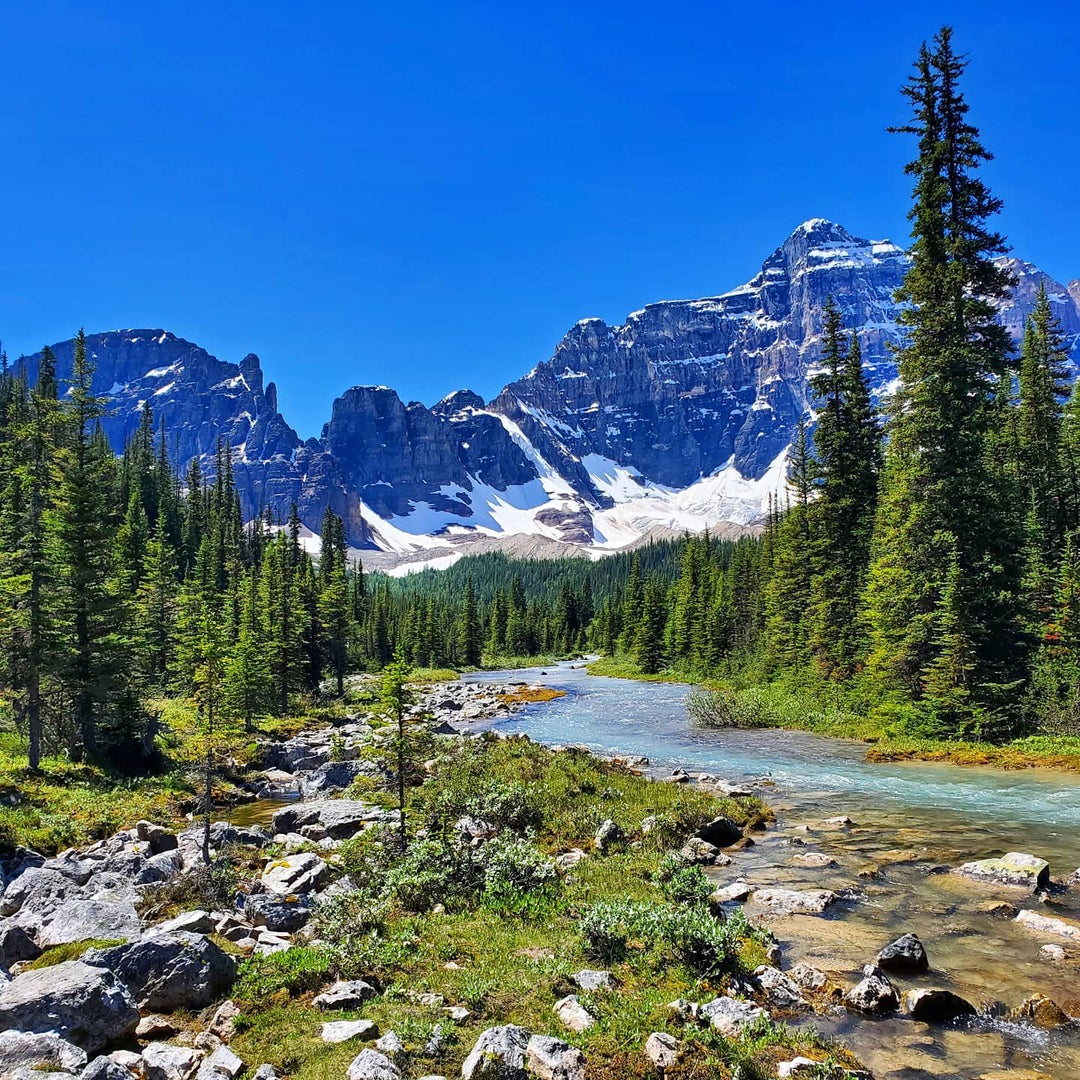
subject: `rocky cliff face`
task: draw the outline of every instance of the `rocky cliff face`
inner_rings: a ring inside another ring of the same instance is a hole
[[[320,439],[302,442],[281,416],[273,383],[264,386],[259,359],[251,354],[235,366],[161,330],[116,331],[87,339],[98,366],[93,389],[111,400],[105,431],[118,451],[137,426],[146,400],[165,427],[170,454],[182,468],[195,456],[211,458],[220,437],[231,443],[246,514],[267,506],[283,517],[295,501],[306,525],[317,531],[328,503],[343,517],[355,545],[403,551],[446,547],[465,535],[526,533],[553,540],[618,546],[646,532],[754,520],[768,494],[782,490],[785,452],[797,421],[808,410],[807,379],[820,359],[821,306],[830,294],[857,333],[874,392],[884,396],[895,386],[896,366],[890,348],[900,340],[894,296],[909,259],[894,243],[856,238],[835,223],[815,218],[796,229],[747,284],[715,297],[650,304],[616,327],[592,318],[577,322],[548,359],[488,403],[469,390],[456,391],[432,407],[404,402],[388,387],[353,387],[336,400]],[[1001,305],[1001,319],[1018,341],[1040,283],[1045,282],[1075,361],[1080,362],[1080,280],[1063,287],[1028,262],[1007,259],[1017,283],[1011,301]],[[55,345],[62,379],[71,372],[72,342]],[[32,378],[38,357],[23,359]]]

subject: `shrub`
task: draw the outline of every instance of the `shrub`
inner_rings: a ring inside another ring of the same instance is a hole
[[[281,1003],[290,998],[319,989],[335,974],[334,957],[329,950],[310,947],[295,947],[265,956],[254,956],[242,962],[232,996],[243,1007],[265,1007],[276,996]]]
[[[554,865],[534,844],[503,835],[490,841],[481,848],[481,857],[484,864],[484,888],[489,891],[507,887],[524,892],[543,889],[558,879]]]
[[[425,839],[413,842],[402,857],[390,864],[386,880],[387,889],[406,910],[418,913],[428,911],[436,904],[441,903],[450,908],[461,904],[479,893],[484,883],[485,871],[475,850],[433,839]]]
[[[692,865],[679,868],[661,885],[661,889],[666,898],[674,903],[690,906],[701,906],[705,904],[713,890],[713,886],[701,866]]]

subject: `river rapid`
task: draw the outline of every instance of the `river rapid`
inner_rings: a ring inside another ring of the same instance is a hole
[[[483,673],[469,677],[480,682],[526,679],[566,690],[567,696],[484,726],[525,734],[545,744],[580,744],[601,752],[646,756],[661,774],[676,765],[735,781],[757,780],[778,821],[750,848],[734,853],[733,865],[709,872],[722,885],[741,877],[756,886],[854,890],[853,898],[831,908],[825,916],[774,916],[748,903],[747,914],[771,927],[784,950],[783,967],[805,960],[851,985],[884,945],[903,932],[917,933],[926,947],[932,970],[912,978],[893,977],[897,987],[938,986],[953,990],[985,1010],[976,1020],[944,1027],[898,1018],[871,1020],[842,1012],[805,1021],[844,1039],[880,1080],[950,1077],[971,1080],[1003,1069],[1002,1077],[1080,1079],[1080,1026],[1075,1023],[1050,1031],[1005,1016],[1032,994],[1044,994],[1080,1016],[1080,960],[1050,961],[1040,956],[1041,945],[1054,942],[1075,955],[1078,944],[1035,933],[988,910],[993,899],[1067,919],[1080,919],[1080,886],[1054,892],[1049,905],[1016,889],[993,889],[944,872],[964,862],[1016,850],[1048,859],[1054,880],[1064,880],[1080,867],[1080,776],[1048,770],[1007,771],[933,763],[869,764],[862,744],[784,730],[718,730],[692,726],[684,709],[688,686],[591,677],[581,666],[561,665],[543,670]],[[836,863],[823,869],[798,866],[792,858],[810,851],[821,851]],[[828,826],[825,820],[843,814],[853,819],[850,827]]]

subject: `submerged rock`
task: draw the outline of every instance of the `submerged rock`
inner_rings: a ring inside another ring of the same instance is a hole
[[[1028,929],[1041,933],[1076,941],[1080,941],[1080,924],[1067,921],[1056,917],[1046,916],[1032,910],[1022,910],[1016,915],[1015,922]]]
[[[838,894],[830,890],[792,890],[780,888],[771,888],[754,891],[750,898],[753,902],[761,904],[777,914],[821,914],[840,898]]]
[[[1044,1028],[1054,1028],[1070,1022],[1070,1018],[1060,1006],[1051,999],[1037,993],[1027,999],[1010,1014],[1013,1019],[1029,1020]]]

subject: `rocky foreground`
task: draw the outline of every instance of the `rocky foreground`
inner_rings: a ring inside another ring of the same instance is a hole
[[[22,848],[0,863],[0,1080],[232,1080],[242,1074],[274,1080],[272,1065],[241,1059],[230,1047],[239,1010],[228,998],[242,956],[269,956],[311,941],[310,922],[320,903],[354,888],[335,862],[340,845],[371,830],[393,830],[397,812],[345,794],[361,777],[374,786],[387,781],[384,768],[368,751],[384,737],[371,717],[360,716],[265,747],[265,769],[252,783],[262,796],[299,795],[275,810],[268,827],[213,823],[210,847],[243,865],[248,878],[231,903],[159,915],[162,891],[203,873],[200,825],[176,833],[148,821],[87,847],[48,858]],[[978,1014],[979,1005],[918,977],[932,966],[919,937],[906,933],[880,950],[854,985],[840,985],[833,975],[803,962],[782,970],[781,950],[772,937],[764,962],[708,1001],[676,1000],[667,1008],[673,1024],[737,1040],[773,1020],[841,1011],[870,1018],[896,1014],[934,1025]],[[584,1080],[587,1062],[581,1050],[555,1035],[504,1023],[482,1031],[461,1067],[462,1080]],[[398,1080],[423,1073],[402,1039],[365,1018],[328,1019],[320,1028],[324,1044],[368,1043],[349,1062],[346,1080]],[[432,687],[416,710],[436,734],[456,739],[459,726],[511,713],[531,698],[520,686],[457,684]],[[775,917],[820,915],[849,898],[834,890],[752,886],[737,876],[714,890],[708,904],[720,920],[744,902]],[[605,993],[614,993],[618,980],[607,970],[582,969],[552,1009],[552,1024],[567,1033],[584,1033],[597,1024]],[[956,867],[965,880],[1037,895],[1053,887],[1046,862],[1021,852]],[[734,821],[720,815],[680,841],[679,865],[724,869],[753,839]],[[591,844],[564,850],[554,861],[560,875],[571,876],[580,863],[641,842],[663,823],[647,816],[631,836],[611,820],[602,821]],[[352,978],[325,986],[311,1004],[332,1016],[359,1010],[380,992],[370,981]],[[689,1038],[654,1030],[637,1051],[662,1075],[682,1066]],[[771,1065],[778,1077],[868,1077],[866,1072],[791,1053]],[[1061,953],[1080,938],[1080,925],[1029,910],[1014,916]],[[1038,995],[1022,1003],[1016,1015],[1048,1026],[1071,1022],[1063,1007]],[[447,1030],[470,1021],[470,1008],[441,996],[405,990],[441,1016]],[[696,786],[736,800],[753,798],[753,790],[677,770],[663,781]],[[462,817],[457,826],[460,844],[476,847],[489,841],[484,821]],[[852,823],[839,816],[821,824],[842,830]],[[808,868],[824,854],[797,854]],[[642,770],[649,763],[636,758],[619,765]],[[914,985],[898,989],[897,976]]]

